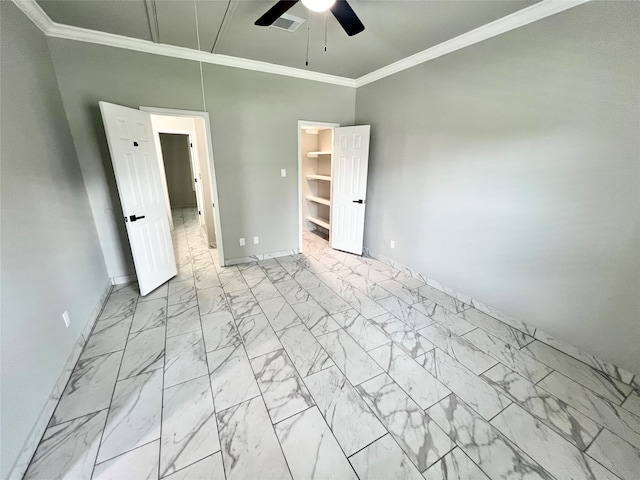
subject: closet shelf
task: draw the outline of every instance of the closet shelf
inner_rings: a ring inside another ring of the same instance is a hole
[[[311,222],[315,224],[328,230],[330,230],[330,226],[329,221],[328,219],[324,219],[319,217],[307,216],[306,219]]]
[[[308,180],[316,180],[331,181],[331,176],[327,175],[323,175],[311,174],[312,175],[307,175],[306,178]]]
[[[307,196],[306,199],[313,202],[329,206],[331,205],[331,202],[329,198],[320,197],[316,196]]]
[[[307,153],[307,157],[312,158],[318,158],[319,155],[330,155],[333,153],[330,151],[318,151],[314,152],[309,152]]]

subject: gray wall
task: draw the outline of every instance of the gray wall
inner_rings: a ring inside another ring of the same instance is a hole
[[[593,2],[423,64],[356,90],[356,123],[372,125],[372,135],[365,245],[436,280],[615,363],[640,373],[640,143],[640,29],[640,4],[633,2]],[[389,249],[389,240],[395,240],[396,248]]]
[[[196,206],[196,193],[193,188],[192,169],[190,163],[191,161],[189,153],[189,138],[187,135],[175,134],[161,133],[159,134],[170,202],[172,208],[192,206]]]
[[[346,124],[354,122],[355,89],[257,72],[207,64],[203,65],[207,108],[210,113],[225,258],[231,258],[297,248],[297,123],[298,119],[336,122]],[[49,43],[63,99],[95,217],[109,272],[112,277],[134,273],[105,137],[97,106],[100,100],[136,108],[140,105],[191,110],[203,110],[198,63],[109,47],[50,38]],[[260,236],[260,244],[254,246],[250,240],[245,247],[239,247],[238,238]],[[280,177],[280,168],[286,168],[290,174],[285,178]]]
[[[1,105],[0,153],[1,157],[1,216],[0,255],[2,260],[0,296],[2,377],[1,382],[1,478],[5,478],[52,390],[74,345],[108,282],[108,278],[85,188],[63,107],[45,37],[11,2],[0,2],[2,63],[0,61]],[[65,309],[70,313],[71,325],[66,329],[61,316]]]

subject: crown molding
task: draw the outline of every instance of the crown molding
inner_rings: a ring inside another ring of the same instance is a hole
[[[65,39],[108,46],[141,52],[200,62],[273,74],[355,88],[356,80],[348,78],[279,65],[243,58],[217,54],[164,44],[157,44],[150,41],[61,24],[52,21],[37,3],[33,0],[14,0],[15,4],[22,10],[43,33],[49,37]]]
[[[35,0],[13,0],[14,4],[42,31],[46,36],[54,23],[50,18],[36,2]]]
[[[12,0],[46,36],[102,45],[211,64],[219,65],[355,88],[361,87],[417,65],[553,15],[582,4],[591,0],[543,0],[535,4],[410,56],[355,79],[321,73],[254,60],[218,54],[164,44],[159,44],[144,40],[57,23],[52,21],[35,0]]]
[[[54,23],[48,34],[51,37],[109,46],[153,54],[188,60],[273,74],[326,83],[355,88],[356,81],[353,79],[289,67],[243,58],[217,54],[164,44],[156,44],[149,41],[81,28]]]
[[[356,88],[366,85],[412,67],[482,41],[499,35],[561,12],[587,2],[591,0],[544,0],[542,1],[458,36],[362,76],[356,79]]]

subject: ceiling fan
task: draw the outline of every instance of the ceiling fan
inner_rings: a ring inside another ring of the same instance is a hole
[[[355,13],[346,0],[301,0],[304,5],[310,10],[320,12],[330,10],[334,16],[349,36],[355,35],[363,31],[365,27]],[[300,0],[280,0],[274,5],[268,11],[255,22],[255,25],[262,26],[270,26],[283,14],[295,5]]]

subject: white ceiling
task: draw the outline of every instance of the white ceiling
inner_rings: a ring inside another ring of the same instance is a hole
[[[254,22],[277,1],[223,0],[104,0],[39,0],[38,3],[54,22],[151,41],[153,36],[146,9],[156,10],[158,39],[159,43],[197,49],[195,13],[197,8],[201,50],[210,52],[218,36],[214,53],[255,60],[350,78],[357,78],[385,66],[538,2],[539,0],[350,0],[350,4],[365,25],[365,31],[353,37],[348,37],[330,13],[327,24],[327,39],[328,51],[324,53],[325,13],[312,13],[309,21],[292,33],[272,28],[255,26]],[[300,2],[287,12],[305,19],[308,15],[306,8]],[[310,29],[309,66],[305,67],[305,56],[308,24]]]

